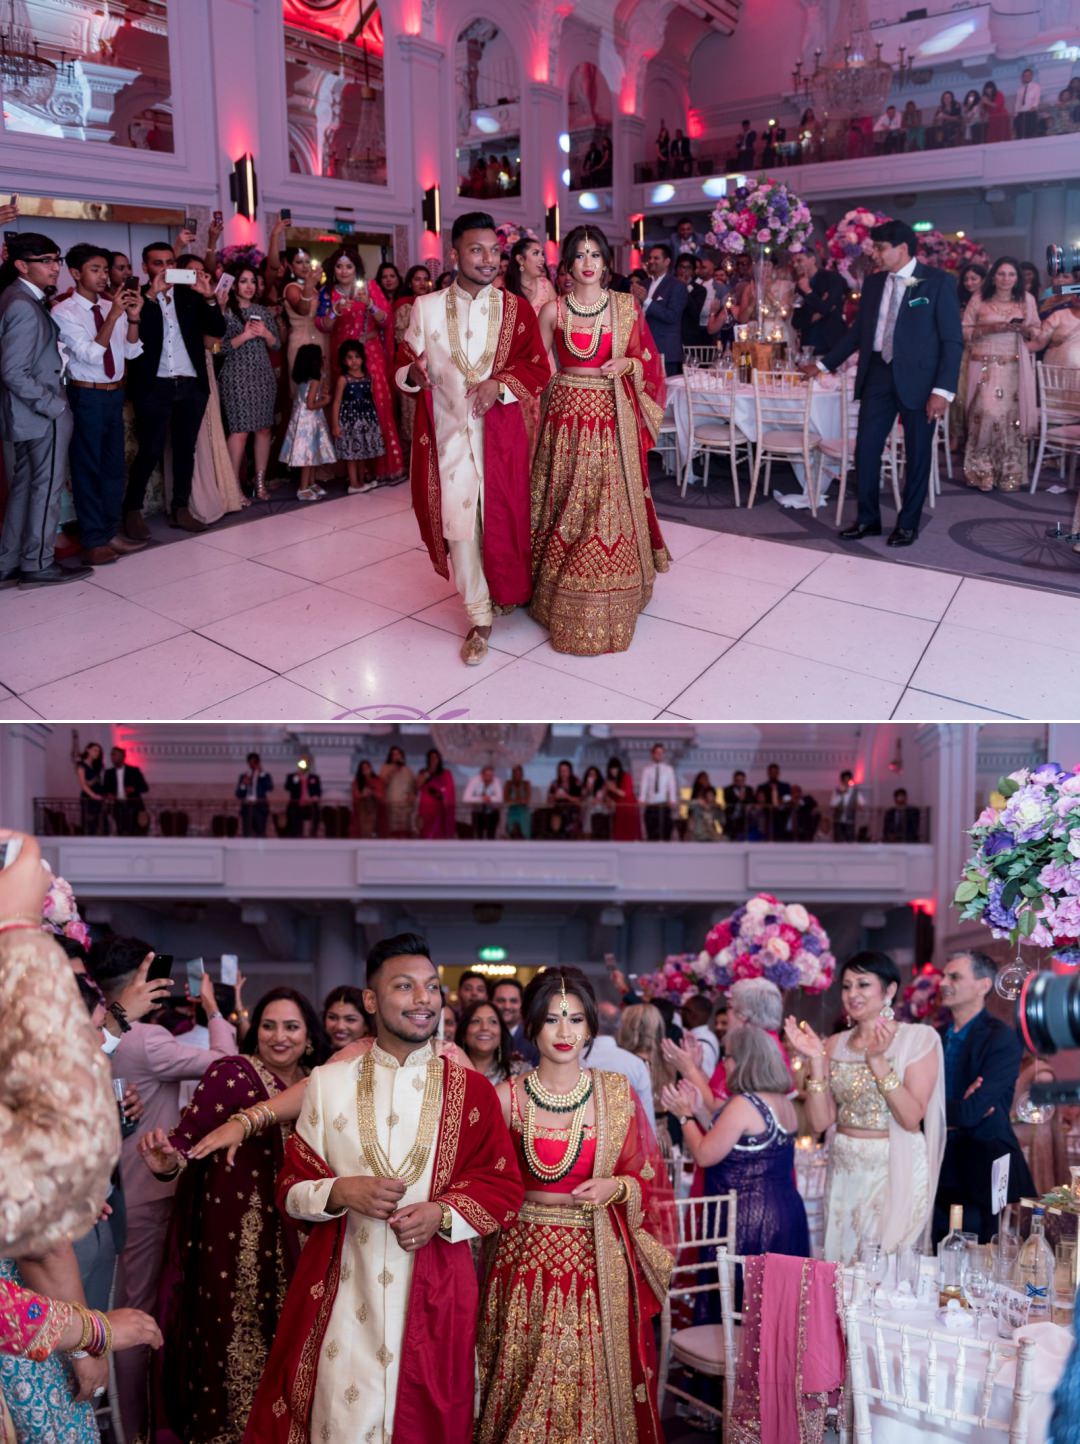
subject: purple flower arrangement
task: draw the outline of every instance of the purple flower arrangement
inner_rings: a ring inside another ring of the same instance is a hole
[[[706,237],[706,242],[729,254],[761,254],[766,249],[783,249],[794,253],[803,252],[813,224],[810,209],[781,182],[764,176],[757,179],[748,179],[731,194],[720,199],[712,216],[712,230]]]
[[[1069,773],[1054,762],[1021,770],[1001,779],[970,833],[977,845],[953,897],[962,918],[982,920],[996,937],[1056,950],[1061,957],[1075,950],[1080,934],[1080,767]]]
[[[836,965],[828,937],[817,918],[799,904],[785,905],[771,894],[759,893],[710,930],[701,953],[670,955],[659,970],[640,979],[642,990],[648,997],[665,997],[676,1003],[691,992],[723,992],[743,978],[765,977],[783,991],[799,987],[810,993],[822,993],[832,984]]]

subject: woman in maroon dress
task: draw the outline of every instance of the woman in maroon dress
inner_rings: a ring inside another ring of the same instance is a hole
[[[641,840],[642,832],[640,812],[634,791],[632,774],[629,770],[625,770],[617,756],[609,760],[604,786],[604,793],[609,805],[614,808],[612,834],[612,841],[630,841]]]
[[[456,792],[453,774],[444,764],[438,749],[430,749],[427,754],[426,765],[417,778],[420,837],[427,839],[453,839],[456,835]]]
[[[341,245],[325,262],[326,282],[320,291],[316,314],[316,327],[331,336],[330,353],[332,377],[336,382],[339,371],[337,356],[342,342],[356,339],[363,344],[368,375],[371,382],[373,399],[385,446],[384,454],[375,460],[375,475],[382,484],[395,484],[405,479],[406,469],[395,418],[384,337],[385,328],[392,325],[391,304],[377,284],[365,282],[363,262],[355,247]]]
[[[291,988],[273,988],[258,1002],[243,1044],[244,1055],[223,1058],[211,1065],[172,1134],[157,1129],[141,1140],[140,1151],[153,1172],[166,1177],[182,1172],[171,1219],[158,1310],[165,1341],[158,1381],[169,1425],[186,1444],[239,1444],[299,1253],[300,1240],[296,1225],[275,1207],[275,1181],[282,1166],[288,1126],[272,1127],[242,1145],[231,1168],[222,1152],[188,1166],[188,1154],[197,1142],[235,1112],[269,1100],[327,1059],[326,1037],[308,1000]]]

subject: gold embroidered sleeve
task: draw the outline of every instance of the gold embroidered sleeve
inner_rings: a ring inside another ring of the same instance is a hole
[[[0,1193],[0,1253],[13,1257],[46,1251],[55,1244],[85,1234],[100,1215],[120,1148],[119,1123],[108,1062],[76,986],[67,957],[47,934],[21,930],[0,935]]]

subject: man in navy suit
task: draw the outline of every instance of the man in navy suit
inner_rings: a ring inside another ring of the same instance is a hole
[[[985,1001],[994,984],[996,965],[985,953],[969,950],[951,955],[946,962],[940,996],[952,1020],[939,1030],[944,1048],[947,1141],[934,1208],[933,1238],[935,1244],[948,1230],[949,1204],[964,1205],[964,1228],[979,1232],[980,1243],[988,1241],[997,1227],[991,1210],[992,1163],[1001,1155],[1010,1155],[1008,1198],[1012,1202],[1035,1191],[1031,1175],[1009,1119],[1022,1053],[1022,1043],[1015,1029],[986,1012]]]
[[[646,259],[646,269],[652,281],[647,291],[640,285],[631,285],[632,292],[643,308],[648,326],[656,346],[664,358],[666,375],[670,376],[680,374],[682,369],[682,319],[688,300],[687,288],[672,272],[673,255],[671,247],[665,244],[656,244],[649,247]]]
[[[815,365],[831,373],[858,349],[855,397],[861,401],[855,455],[858,490],[858,511],[855,525],[839,532],[841,539],[854,541],[881,534],[880,495],[881,457],[888,437],[899,413],[905,440],[906,474],[901,510],[887,545],[904,547],[915,542],[929,482],[934,426],[955,396],[963,348],[961,321],[955,283],[947,272],[924,266],[916,257],[917,237],[909,225],[892,219],[870,230],[874,252],[883,269],[866,279],[855,325]]]
[[[265,837],[269,815],[269,796],[274,786],[272,776],[262,769],[260,755],[254,752],[247,755],[247,770],[240,775],[235,794],[241,803],[241,815],[242,835],[246,837],[252,836]]]

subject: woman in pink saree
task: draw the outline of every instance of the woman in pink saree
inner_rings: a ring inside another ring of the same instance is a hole
[[[1040,324],[1034,297],[1025,290],[1019,263],[1009,256],[995,261],[979,292],[971,298],[963,313],[963,329],[970,356],[967,383],[967,444],[964,456],[964,472],[967,485],[983,490],[1017,491],[1028,483],[1027,440],[1038,431],[1033,349],[1038,349]]]
[[[417,778],[419,833],[423,839],[453,839],[456,835],[456,792],[453,774],[444,765],[440,752],[433,748],[428,751],[426,765]]]
[[[375,460],[375,474],[381,484],[396,484],[405,480],[406,468],[395,417],[384,334],[387,326],[392,329],[391,304],[378,286],[364,282],[363,263],[355,247],[342,245],[325,262],[327,281],[320,291],[316,314],[316,327],[331,336],[330,353],[332,377],[336,381],[339,371],[337,360],[339,347],[344,341],[357,340],[362,343],[376,411],[385,446],[384,454]]]

